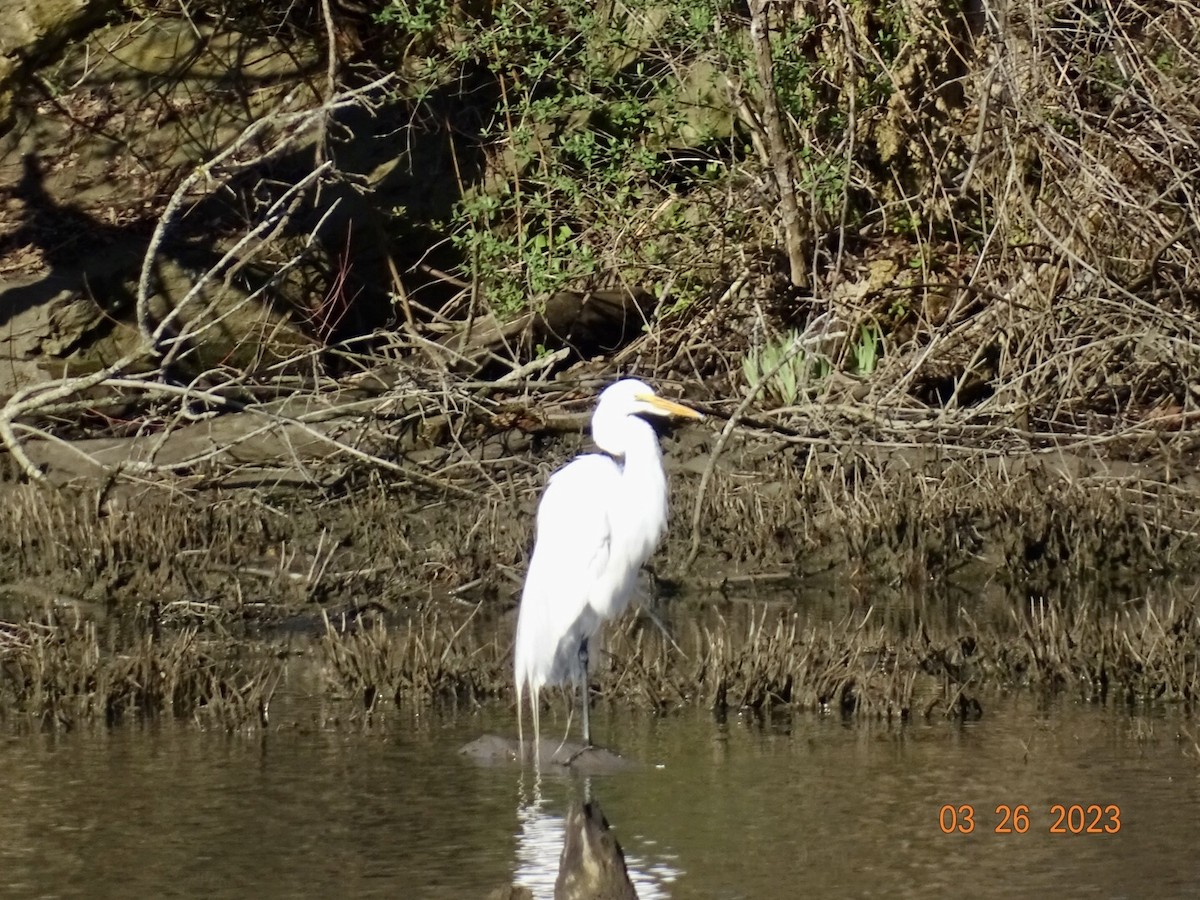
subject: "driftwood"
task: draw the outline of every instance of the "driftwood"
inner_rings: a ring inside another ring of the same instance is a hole
[[[612,832],[597,800],[581,804],[576,800],[566,818],[566,837],[555,888],[555,900],[636,900],[637,894],[629,878],[621,846]]]
[[[439,344],[454,351],[459,358],[455,368],[460,370],[471,368],[485,370],[490,360],[501,359],[510,367],[512,358],[528,358],[538,346],[553,349],[565,348],[580,359],[617,350],[642,333],[644,327],[652,318],[656,301],[653,294],[643,288],[630,290],[560,291],[548,298],[540,311],[533,310],[504,323],[492,315],[469,319],[459,327],[442,337]]]
[[[312,395],[269,403],[244,411],[198,419],[158,433],[76,440],[43,440],[25,444],[26,456],[45,473],[50,483],[61,483],[78,478],[97,479],[116,473],[141,474],[156,472],[187,474],[201,470],[212,472],[236,468],[258,482],[268,478],[286,481],[312,482],[311,465],[345,450],[341,438],[362,402],[336,407]]]
[[[466,495],[480,466],[506,463],[528,450],[535,435],[584,433],[589,423],[591,389],[577,393],[554,384],[513,386],[501,378],[494,382],[460,382],[455,386],[417,387],[409,370],[382,368],[318,386],[202,387],[169,384],[152,376],[135,378],[112,377],[88,389],[84,398],[39,406],[36,395],[0,408],[0,425],[7,413],[25,472],[55,486],[78,480],[101,481],[118,476],[140,478],[163,476],[231,487],[271,484],[323,484],[340,479],[352,466],[375,467],[426,487]],[[86,431],[57,429],[56,421],[85,415],[95,424]],[[441,476],[448,468],[456,469],[454,482]]]

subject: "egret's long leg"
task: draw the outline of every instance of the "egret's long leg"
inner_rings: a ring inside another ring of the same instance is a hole
[[[581,683],[580,687],[582,708],[582,719],[583,741],[584,748],[591,747],[589,709],[590,703],[588,669],[588,639],[585,638],[581,643],[579,651],[579,658],[581,666]]]
[[[535,772],[540,773],[540,697],[538,688],[534,688],[530,690],[531,698],[531,715],[533,726],[533,736],[532,750]]]
[[[516,692],[516,704],[518,716],[518,758],[523,759],[524,750],[523,731],[523,682],[519,675],[515,680]]]

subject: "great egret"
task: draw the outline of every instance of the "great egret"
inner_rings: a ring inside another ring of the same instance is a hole
[[[647,384],[626,378],[603,390],[592,418],[592,437],[602,452],[581,455],[552,475],[538,506],[535,543],[521,599],[514,648],[519,737],[523,748],[522,703],[526,687],[531,697],[535,760],[540,749],[539,692],[544,686],[573,680],[581,684],[583,744],[591,747],[587,687],[588,642],[604,619],[614,618],[626,608],[640,568],[654,550],[667,524],[667,488],[657,433],[644,417],[702,419],[701,413],[657,396]]]

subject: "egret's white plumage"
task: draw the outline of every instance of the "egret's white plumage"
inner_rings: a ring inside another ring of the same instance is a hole
[[[536,749],[539,736],[538,695],[543,686],[573,681],[581,684],[584,708],[584,742],[588,743],[586,676],[586,645],[603,620],[619,615],[628,604],[640,567],[654,550],[667,524],[667,489],[657,434],[645,417],[703,418],[698,412],[656,396],[648,385],[628,378],[603,390],[592,418],[592,437],[603,453],[582,455],[552,475],[538,507],[535,543],[521,600],[514,650],[519,727],[525,689],[530,692]]]

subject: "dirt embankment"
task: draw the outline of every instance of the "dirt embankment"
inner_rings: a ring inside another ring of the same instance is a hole
[[[1200,616],[1177,584],[1200,569],[1194,479],[1178,465],[1086,462],[1063,454],[1021,456],[901,452],[865,443],[833,450],[745,433],[713,458],[714,432],[690,429],[667,441],[673,501],[669,539],[653,561],[643,600],[674,634],[667,640],[651,619],[634,616],[613,630],[594,687],[603,696],[663,711],[687,702],[724,709],[827,709],[893,716],[978,714],[978,696],[990,687],[1018,685],[1119,702],[1193,701],[1197,693]],[[537,491],[550,467],[577,447],[577,439],[562,439],[482,467],[453,494],[409,484],[393,485],[368,467],[323,486],[205,488],[177,483],[61,490],[7,483],[0,530],[0,704],[8,717],[69,725],[95,717],[186,714],[227,728],[261,724],[285,667],[316,667],[321,692],[351,701],[345,722],[373,721],[390,704],[480,701],[510,693],[510,641]]]

